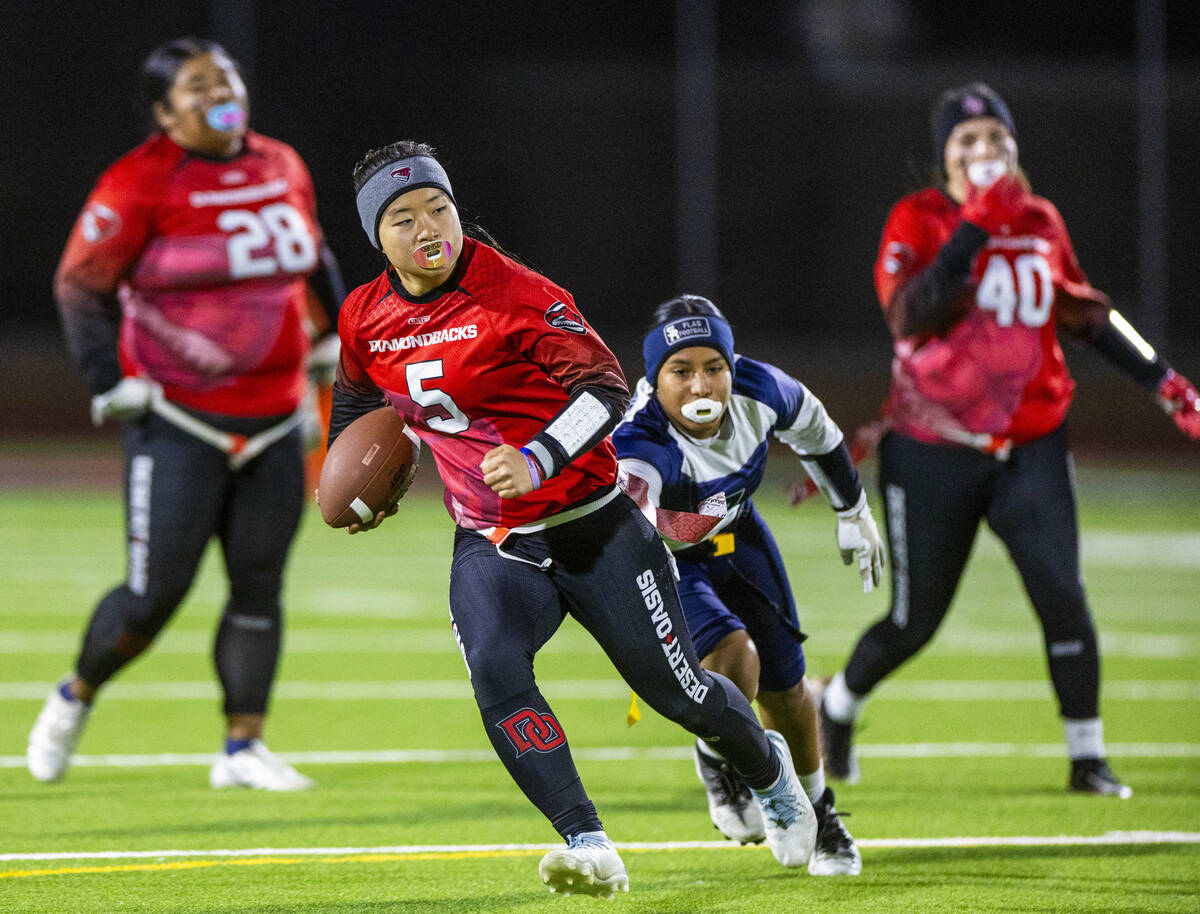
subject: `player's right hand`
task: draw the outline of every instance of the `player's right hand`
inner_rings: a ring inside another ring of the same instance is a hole
[[[964,221],[969,222],[991,235],[1001,234],[1003,227],[1013,224],[1023,212],[1029,202],[1029,194],[1018,178],[1012,175],[1005,175],[997,179],[987,190],[981,191],[972,184],[968,184],[968,196],[961,208],[961,214]]]
[[[1181,431],[1194,440],[1200,440],[1200,395],[1194,385],[1184,377],[1170,369],[1157,390],[1159,402]]]
[[[125,377],[109,390],[92,398],[91,405],[91,418],[93,425],[100,427],[108,418],[120,421],[130,421],[143,417],[149,409],[155,395],[161,392],[161,386],[152,380],[141,377]]]
[[[374,518],[369,524],[357,523],[350,524],[347,528],[348,533],[352,535],[377,528],[385,518],[396,514],[398,510],[398,503],[394,503],[389,508],[377,512]]]

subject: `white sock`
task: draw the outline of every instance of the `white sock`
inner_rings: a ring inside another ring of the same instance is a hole
[[[846,686],[843,673],[838,671],[824,691],[822,700],[827,714],[835,721],[842,723],[852,723],[856,721],[867,698],[851,692]]]
[[[817,769],[812,773],[805,775],[800,775],[799,779],[802,786],[810,800],[815,805],[823,795],[826,789],[826,783],[823,768],[823,764],[819,763]]]
[[[1088,719],[1063,719],[1063,723],[1069,758],[1072,760],[1094,758],[1106,758],[1103,736],[1103,724],[1099,717]]]

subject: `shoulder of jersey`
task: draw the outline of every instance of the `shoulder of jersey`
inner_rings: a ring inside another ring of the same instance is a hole
[[[550,283],[546,278],[481,241],[473,240],[472,258],[467,274],[463,277],[462,286],[475,297],[503,285],[512,291],[544,289]],[[545,303],[547,307],[553,302],[552,298]],[[506,302],[504,308],[511,307],[511,302]]]
[[[285,142],[253,131],[248,131],[245,138],[246,149],[259,154],[279,156],[295,162],[300,162],[301,158],[294,148]]]
[[[660,446],[668,445],[672,440],[668,430],[668,421],[659,404],[654,398],[648,398],[640,404],[635,403],[613,433],[614,440],[618,442],[624,441],[629,443],[638,442],[649,445]]]
[[[157,180],[159,174],[175,167],[183,157],[182,150],[162,133],[156,133],[145,141],[116,160],[105,172],[107,177],[135,181]]]
[[[386,272],[382,272],[372,280],[353,289],[348,293],[341,307],[341,313],[347,316],[355,311],[360,311],[366,304],[382,299],[393,292],[386,276]]]

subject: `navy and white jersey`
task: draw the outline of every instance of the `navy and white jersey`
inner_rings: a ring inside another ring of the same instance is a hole
[[[833,486],[813,459],[834,453],[844,441],[842,431],[829,417],[822,403],[802,383],[772,365],[735,354],[731,398],[716,436],[698,440],[674,427],[645,377],[639,380],[631,406],[611,436],[623,471],[646,482],[648,505],[642,505],[652,522],[655,509],[711,515],[713,503],[723,499],[727,514],[705,536],[706,540],[732,525],[762,481],[770,436],[778,438],[805,460],[805,467],[838,510],[851,506],[859,493],[842,493]],[[666,538],[673,551],[690,545]]]

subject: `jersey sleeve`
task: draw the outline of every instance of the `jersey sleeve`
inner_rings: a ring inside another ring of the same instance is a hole
[[[918,274],[936,255],[937,247],[928,230],[925,222],[910,201],[902,200],[892,209],[885,224],[874,268],[874,278],[877,294],[882,307],[886,313],[897,289]]]
[[[128,158],[109,169],[97,183],[76,220],[55,273],[53,291],[68,347],[88,388],[95,394],[110,388],[120,380],[121,370],[116,352],[121,313],[115,297],[116,288],[143,251],[153,227],[154,205]]]
[[[1055,309],[1057,323],[1066,331],[1088,340],[1095,340],[1106,328],[1113,305],[1107,295],[1092,286],[1079,263],[1063,218],[1055,206],[1047,200],[1040,199],[1041,209],[1053,235],[1053,246],[1056,256],[1051,270],[1056,288]]]
[[[583,386],[611,391],[621,402],[618,413],[623,412],[628,403],[628,390],[623,373],[615,357],[578,310],[570,293],[546,281],[542,287],[529,286],[514,307],[504,329],[517,350],[540,367],[570,395]]]
[[[122,162],[104,174],[91,193],[73,227],[56,273],[56,283],[67,282],[101,293],[112,293],[144,249],[153,228],[154,206],[147,189],[132,167]]]
[[[356,331],[361,297],[352,293],[338,316],[338,331],[341,342],[338,365],[333,386],[331,412],[328,435],[328,445],[332,443],[351,422],[374,409],[386,404],[386,399],[382,391],[366,371],[355,347],[357,336]]]

